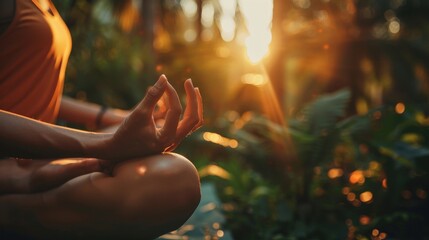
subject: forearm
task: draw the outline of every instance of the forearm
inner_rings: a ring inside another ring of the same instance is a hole
[[[45,123],[4,111],[0,111],[0,155],[8,157],[52,158],[75,157],[102,157],[104,140],[111,135],[76,130]]]
[[[59,118],[69,122],[82,125],[93,129],[105,127],[120,123],[124,119],[128,113],[122,110],[109,108],[105,109],[103,113],[101,113],[103,107],[97,104],[80,101],[64,96],[61,101],[61,104],[59,114]]]

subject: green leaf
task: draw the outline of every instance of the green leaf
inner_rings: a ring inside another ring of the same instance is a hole
[[[208,235],[215,235],[217,228],[215,230],[214,226],[220,226],[225,222],[225,218],[222,212],[221,207],[221,202],[218,197],[213,183],[203,183],[201,187],[201,193],[202,198],[197,208],[193,214],[184,225],[175,231],[171,233],[162,236],[158,238],[158,240],[175,239],[190,239],[194,240],[203,239]],[[229,231],[223,230],[225,236],[221,239],[233,239]]]
[[[309,131],[314,134],[320,134],[324,131],[333,128],[337,122],[339,118],[344,116],[347,104],[350,99],[350,92],[348,89],[344,89],[329,95],[322,96],[314,102],[308,105],[302,112],[304,116],[304,121],[308,127]]]
[[[400,164],[404,166],[414,168],[416,160],[420,158],[429,158],[429,149],[421,146],[416,146],[412,145],[402,142],[395,142],[394,144],[390,145],[378,143],[373,143],[378,149],[380,154],[386,156],[395,160]]]
[[[278,203],[277,208],[277,216],[279,221],[286,221],[284,222],[291,221],[293,218],[293,214],[292,210],[286,202],[282,201]]]
[[[270,191],[270,189],[265,186],[260,186],[256,187],[256,188],[252,190],[251,194],[250,194],[252,198],[259,198],[257,197],[268,195]]]

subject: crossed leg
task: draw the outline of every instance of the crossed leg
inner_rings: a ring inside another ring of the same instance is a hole
[[[106,239],[151,239],[180,227],[191,215],[200,201],[200,189],[198,173],[192,163],[181,155],[169,153],[126,161],[119,164],[114,167],[112,176],[98,172],[88,174],[77,177],[54,189],[43,192],[31,194],[16,194],[0,195],[0,224],[1,228],[23,233],[36,238],[69,239],[101,238]]]

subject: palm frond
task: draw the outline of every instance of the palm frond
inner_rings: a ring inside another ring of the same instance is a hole
[[[332,130],[339,119],[345,115],[345,111],[349,100],[350,100],[350,91],[346,89],[338,91],[332,94],[322,96],[314,102],[310,104],[302,110],[303,124],[309,133],[317,135],[324,134],[328,131]]]

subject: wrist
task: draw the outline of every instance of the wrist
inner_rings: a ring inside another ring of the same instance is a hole
[[[113,135],[112,133],[89,133],[82,145],[83,149],[83,156],[89,158],[109,159],[110,151],[109,142]]]
[[[129,114],[129,112],[128,111],[112,108],[110,108],[102,106],[99,111],[96,117],[95,122],[95,127],[96,129],[100,129],[109,127],[120,124]]]
[[[120,124],[129,114],[129,112],[124,110],[109,108],[106,112],[104,116],[103,121],[104,126],[110,126]]]
[[[101,106],[99,111],[96,116],[95,123],[95,125],[96,129],[100,129],[100,128],[104,127],[103,120],[103,119],[106,114],[108,110],[108,109],[105,105]]]

